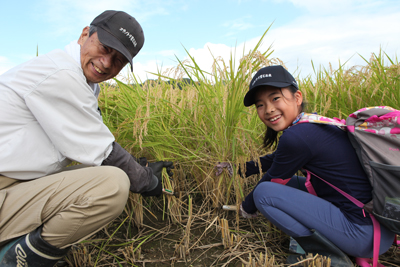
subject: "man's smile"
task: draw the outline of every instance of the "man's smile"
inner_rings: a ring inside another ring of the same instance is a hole
[[[102,74],[105,73],[96,66],[92,63],[92,64],[94,68],[99,74]]]

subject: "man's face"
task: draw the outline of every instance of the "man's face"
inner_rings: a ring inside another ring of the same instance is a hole
[[[85,27],[77,43],[81,46],[80,56],[81,54],[81,65],[84,74],[88,82],[98,83],[115,77],[128,62],[128,60],[119,52],[113,49],[102,44],[98,39],[97,32],[93,34],[89,37],[89,27]]]

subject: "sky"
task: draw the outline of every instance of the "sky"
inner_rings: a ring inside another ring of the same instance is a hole
[[[227,63],[231,55],[238,60],[257,44],[264,32],[269,29],[259,49],[263,53],[270,47],[273,51],[271,58],[279,58],[293,75],[300,77],[314,76],[313,67],[329,68],[330,63],[334,69],[345,63],[347,68],[366,64],[363,58],[369,59],[373,53],[385,52],[391,59],[396,60],[399,53],[400,41],[400,1],[396,0],[226,0],[49,0],[17,0],[11,1],[1,0],[0,16],[1,32],[0,53],[0,75],[9,69],[36,56],[37,50],[40,55],[55,49],[62,49],[72,41],[78,39],[84,27],[89,25],[94,18],[105,10],[122,10],[135,17],[142,27],[145,35],[145,44],[133,62],[133,72],[141,81],[157,78],[150,73],[162,73],[179,65],[178,61],[188,60],[188,54],[194,58],[202,70],[211,71],[212,57],[221,58]],[[126,67],[120,73],[128,75],[130,70]]]

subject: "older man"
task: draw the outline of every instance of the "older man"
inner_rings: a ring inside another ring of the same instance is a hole
[[[98,83],[115,77],[128,62],[132,65],[132,60],[143,46],[144,38],[142,28],[136,20],[125,12],[117,11],[105,11],[93,20],[90,26],[84,28],[78,40],[67,45],[64,50],[55,50],[18,66],[0,76],[0,243],[3,247],[0,252],[0,266],[52,266],[64,256],[70,246],[92,235],[119,215],[123,210],[130,191],[147,196],[156,196],[161,194],[161,172],[164,167],[169,168],[173,167],[171,162],[157,162],[144,167],[116,142],[113,135],[103,122],[98,108],[97,97],[99,93]],[[72,160],[81,163],[78,168],[65,168]]]

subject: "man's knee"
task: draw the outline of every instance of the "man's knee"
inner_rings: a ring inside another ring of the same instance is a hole
[[[116,215],[119,215],[123,210],[126,204],[129,194],[130,182],[128,177],[124,171],[116,167],[110,166],[102,166],[101,169],[102,175],[105,180],[101,184],[102,189],[98,191],[108,192],[109,201],[106,203],[111,206],[109,208],[115,211]]]
[[[125,207],[129,194],[130,182],[125,172],[118,168],[110,166],[102,166],[81,169],[69,174],[75,179],[69,181],[68,185],[72,187],[65,186],[62,195],[67,196],[66,203],[61,204],[58,209],[49,209],[49,214],[45,217],[42,236],[46,241],[54,246],[62,248],[88,237],[106,225],[121,214]],[[74,188],[73,193],[71,193],[71,188]],[[68,181],[68,179],[63,179],[63,181]]]
[[[123,188],[128,188],[129,190],[130,185],[130,181],[126,173],[121,169],[117,167],[111,166],[101,166],[101,173],[110,180],[111,183],[120,185],[122,189]]]

